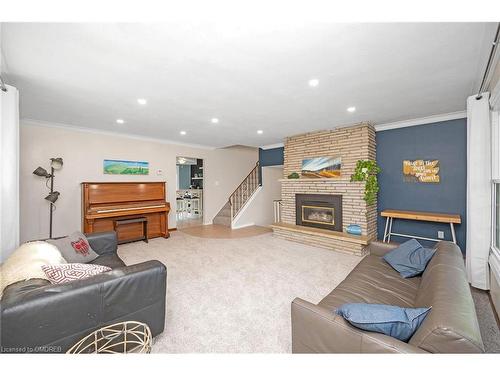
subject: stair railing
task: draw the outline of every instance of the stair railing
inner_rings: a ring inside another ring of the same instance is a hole
[[[260,166],[258,161],[255,166],[249,174],[245,178],[229,197],[229,202],[231,210],[231,220],[235,218],[243,207],[253,195],[260,185]]]

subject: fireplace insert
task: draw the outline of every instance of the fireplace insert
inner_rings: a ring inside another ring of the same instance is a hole
[[[342,195],[318,194],[296,194],[296,224],[299,225],[313,227],[342,232]]]

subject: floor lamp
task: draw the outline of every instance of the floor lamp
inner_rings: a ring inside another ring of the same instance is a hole
[[[44,199],[50,203],[49,210],[50,214],[49,219],[49,238],[52,238],[53,214],[56,202],[60,194],[58,191],[54,191],[54,184],[55,170],[60,170],[63,165],[63,158],[51,158],[50,161],[51,173],[48,173],[47,170],[41,167],[37,167],[33,173],[38,176],[46,178],[46,186],[50,189],[50,192]],[[49,188],[48,183],[50,179],[50,188]]]

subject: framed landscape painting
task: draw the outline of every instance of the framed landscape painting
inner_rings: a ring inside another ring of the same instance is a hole
[[[305,159],[302,161],[302,165],[301,176],[308,178],[337,178],[341,176],[341,157],[316,157],[318,158]]]
[[[104,174],[114,174],[137,175],[149,175],[149,162],[139,161],[135,161],[113,160],[105,159],[103,163],[103,170]]]

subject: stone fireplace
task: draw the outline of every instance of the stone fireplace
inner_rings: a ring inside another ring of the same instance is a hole
[[[296,225],[306,226],[342,232],[342,195],[318,194],[296,194],[295,198],[296,202]]]
[[[281,181],[281,222],[272,225],[274,235],[284,239],[343,252],[364,256],[366,245],[377,237],[377,205],[367,205],[364,199],[364,182],[350,182],[350,176],[354,171],[357,160],[376,160],[376,150],[375,131],[372,125],[367,122],[349,127],[344,127],[333,130],[308,133],[290,137],[285,140],[284,160],[284,177]],[[332,178],[313,178],[302,176],[298,179],[287,179],[288,175],[294,172],[301,174],[302,160],[326,156],[330,157],[341,158],[341,166],[340,177]],[[358,224],[362,230],[362,236],[348,235],[345,230],[349,224]]]

